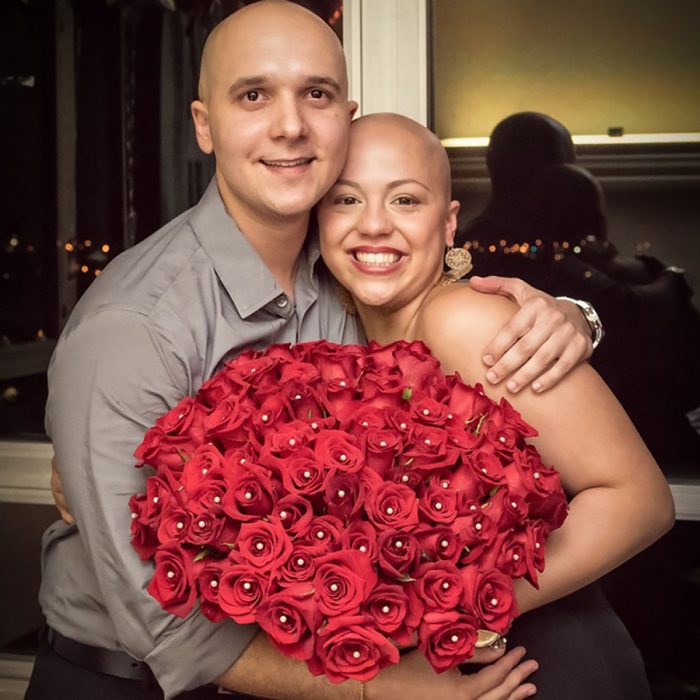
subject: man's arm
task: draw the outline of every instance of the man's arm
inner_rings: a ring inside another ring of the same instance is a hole
[[[522,307],[515,315],[484,348],[481,360],[490,368],[486,376],[490,384],[497,384],[508,378],[506,388],[514,394],[529,384],[535,392],[542,392],[554,386],[575,367],[591,355],[593,348],[590,326],[580,309],[570,301],[561,301],[535,288],[519,279],[494,276],[470,278],[470,285],[479,292],[504,295]]]
[[[147,661],[168,697],[210,681],[231,665],[257,631],[255,625],[241,626],[231,621],[216,626],[195,610],[185,620],[164,612],[145,590],[154,570],[151,562],[142,562],[130,545],[130,495],[145,491],[146,472],[135,468],[133,453],[149,426],[188,392],[188,365],[164,336],[158,334],[150,320],[133,312],[109,311],[96,314],[69,330],[59,343],[49,371],[49,398],[47,406],[47,428],[53,442],[68,506],[77,523],[80,541],[99,589],[99,604],[106,608],[118,645],[135,657]],[[114,643],[110,630],[81,630],[74,621],[81,617],[61,608],[61,589],[55,590],[48,588],[58,598],[56,620],[68,619],[61,632],[80,641]]]

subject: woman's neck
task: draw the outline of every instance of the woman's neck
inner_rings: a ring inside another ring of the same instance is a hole
[[[400,340],[406,340],[411,341],[415,339],[415,329],[426,301],[435,288],[435,284],[433,284],[407,304],[394,310],[384,306],[368,306],[355,301],[358,313],[368,340],[373,340],[384,345]]]

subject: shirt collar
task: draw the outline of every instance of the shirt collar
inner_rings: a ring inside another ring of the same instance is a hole
[[[211,261],[219,279],[231,298],[241,318],[247,318],[284,293],[257,252],[242,233],[233,219],[227,212],[219,193],[215,176],[194,209],[190,220],[195,234]],[[320,248],[317,235],[312,230],[302,250],[297,277],[297,288],[300,282],[316,294],[317,286],[313,273],[314,267],[320,256]]]

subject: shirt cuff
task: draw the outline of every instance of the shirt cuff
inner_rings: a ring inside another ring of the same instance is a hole
[[[164,640],[144,659],[151,669],[163,691],[165,700],[169,700],[180,693],[211,683],[222,674],[236,661],[260,629],[256,624],[240,625],[230,620],[214,623],[206,619],[197,611]]]

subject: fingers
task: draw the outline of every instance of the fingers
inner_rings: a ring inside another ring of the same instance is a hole
[[[482,358],[485,364],[491,365],[486,374],[487,381],[495,385],[508,377],[507,389],[514,394],[530,383],[534,391],[543,392],[556,384],[572,369],[590,355],[592,345],[589,337],[581,332],[572,322],[566,312],[557,305],[551,303],[547,296],[530,298],[519,311],[486,347]]]
[[[54,455],[51,461],[51,481],[50,479],[52,493],[54,500],[56,506],[62,519],[69,525],[74,524],[74,519],[67,506],[63,492],[60,477],[57,468],[57,461]]]
[[[505,655],[506,651],[506,647],[499,648],[485,647],[475,649],[473,657],[464,663],[469,664],[491,664]]]
[[[482,359],[490,368],[486,376],[488,381],[493,384],[498,383],[524,365],[553,333],[557,329],[565,325],[566,321],[565,314],[555,306],[550,304],[541,296],[527,302],[484,348]]]
[[[478,291],[483,293],[500,294],[511,299],[520,305],[525,301],[531,291],[537,291],[519,278],[514,278],[495,276],[480,277],[476,276],[472,276],[469,280],[471,286]]]
[[[523,647],[517,647],[493,664],[470,676],[465,676],[464,679],[473,684],[470,697],[476,700],[519,700],[531,696],[536,689],[533,683],[523,683],[538,667],[537,661],[531,660],[520,663],[526,651]]]

